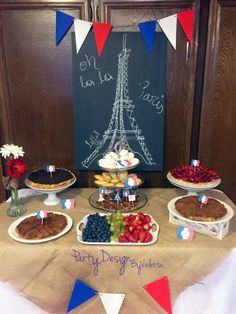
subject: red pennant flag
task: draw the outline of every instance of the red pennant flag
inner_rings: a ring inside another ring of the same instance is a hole
[[[99,57],[100,56],[106,41],[111,30],[112,29],[112,25],[109,23],[107,23],[93,22],[93,26],[95,39],[98,53]]]
[[[168,314],[172,314],[172,307],[171,305],[169,287],[168,280],[167,276],[166,276],[159,279],[144,286],[144,288],[154,299]]]
[[[192,43],[193,30],[194,22],[194,9],[190,9],[188,10],[183,12],[177,13],[177,18],[187,38],[191,45]]]

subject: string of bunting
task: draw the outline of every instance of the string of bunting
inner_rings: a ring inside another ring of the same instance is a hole
[[[95,22],[90,22],[78,19],[74,17],[63,12],[56,10],[56,46],[60,43],[73,24],[74,24],[76,47],[77,54],[78,53],[89,32],[91,28],[93,28],[94,34],[98,55],[101,56],[104,47],[108,37],[111,31],[113,26],[109,23]],[[153,45],[155,38],[156,24],[158,23],[160,27],[165,34],[174,49],[176,49],[177,21],[178,21],[184,32],[189,43],[192,44],[193,33],[194,23],[194,9],[192,8],[185,11],[160,19],[149,21],[139,23],[138,26],[149,53],[151,53]]]
[[[118,293],[101,293],[97,291],[80,280],[76,280],[74,284],[73,290],[70,299],[67,310],[67,313],[84,303],[98,294],[107,314],[118,314],[122,305],[124,299],[126,294]],[[171,304],[168,277],[164,276],[154,281],[149,283],[143,287],[146,292],[169,314],[172,314],[172,308]]]

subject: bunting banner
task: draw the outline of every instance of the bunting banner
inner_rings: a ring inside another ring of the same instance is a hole
[[[152,50],[155,34],[156,24],[156,20],[152,21],[150,21],[142,23],[139,23],[138,25],[144,40],[148,51],[150,54],[152,51]]]
[[[77,19],[75,19],[74,23],[75,33],[76,49],[77,53],[78,53],[91,28],[93,23]]]
[[[68,31],[72,25],[74,21],[74,17],[71,16],[60,11],[56,11],[56,44],[57,46]]]
[[[177,17],[178,21],[180,24],[190,44],[192,44],[193,31],[194,23],[194,11],[193,9],[189,9],[189,10],[183,12],[177,13]]]
[[[109,23],[93,22],[93,23],[77,19],[71,16],[60,11],[56,11],[56,45],[58,45],[66,34],[74,22],[75,31],[76,45],[76,49],[77,53],[78,53],[86,38],[92,26],[93,26],[94,36],[96,44],[98,55],[101,56],[104,47],[113,26]],[[155,36],[156,23],[158,23],[160,27],[165,34],[174,49],[176,49],[177,21],[178,21],[182,28],[186,36],[189,43],[192,44],[194,23],[194,17],[195,15],[193,8],[161,19],[150,21],[142,22],[138,24],[141,33],[147,48],[148,52],[151,53]]]
[[[109,34],[112,28],[112,25],[109,23],[107,23],[93,22],[93,27],[95,39],[96,44],[99,57],[101,54],[103,49]]]
[[[97,294],[97,291],[93,289],[81,281],[76,279],[73,290],[69,303],[67,310],[67,313],[93,297]]]
[[[104,307],[107,314],[118,314],[119,312],[125,296],[125,294],[109,293],[99,293],[99,295]]]
[[[149,283],[143,287],[156,302],[169,314],[172,314],[172,307],[171,305],[169,287],[168,280],[167,276],[165,276],[153,282]]]
[[[157,20],[158,23],[168,39],[172,45],[175,50],[176,48],[176,42],[177,24],[177,14],[175,14],[165,18]]]

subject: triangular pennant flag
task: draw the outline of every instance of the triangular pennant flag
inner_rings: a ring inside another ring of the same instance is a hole
[[[165,18],[158,20],[157,21],[170,42],[174,48],[175,50],[176,48],[176,40],[177,22],[177,14],[176,14],[169,16]]]
[[[107,293],[99,293],[99,295],[104,307],[107,314],[118,314],[124,299],[125,295],[125,294]]]
[[[100,56],[106,41],[110,32],[112,28],[112,25],[109,23],[107,23],[93,22],[93,25],[95,40],[97,48],[98,54]]]
[[[65,35],[72,25],[74,21],[74,17],[71,16],[60,11],[56,11],[56,44],[57,46]]]
[[[183,12],[177,13],[177,18],[187,38],[191,45],[192,41],[193,32],[194,22],[194,9],[190,9],[188,10]]]
[[[155,21],[151,21],[140,23],[138,25],[143,37],[147,47],[149,53],[153,52],[152,51],[152,50],[154,39],[156,24],[156,19]]]
[[[170,294],[169,289],[168,280],[167,276],[166,276],[159,279],[144,286],[144,288],[155,300],[168,314],[172,314],[172,310],[170,298]]]
[[[75,19],[74,23],[75,31],[76,49],[77,53],[78,53],[83,43],[86,38],[89,31],[93,23],[77,19]]]
[[[88,286],[84,283],[82,281],[76,280],[74,286],[72,294],[70,300],[67,310],[67,312],[71,311],[72,310],[88,300],[93,297],[97,294],[97,291]]]

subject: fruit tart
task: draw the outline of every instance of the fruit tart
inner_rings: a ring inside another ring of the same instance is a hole
[[[215,171],[210,169],[206,166],[202,166],[183,165],[179,166],[178,166],[170,171],[167,175],[168,180],[172,183],[175,184],[188,187],[201,188],[211,188],[213,185],[216,186],[221,182],[219,174]]]

